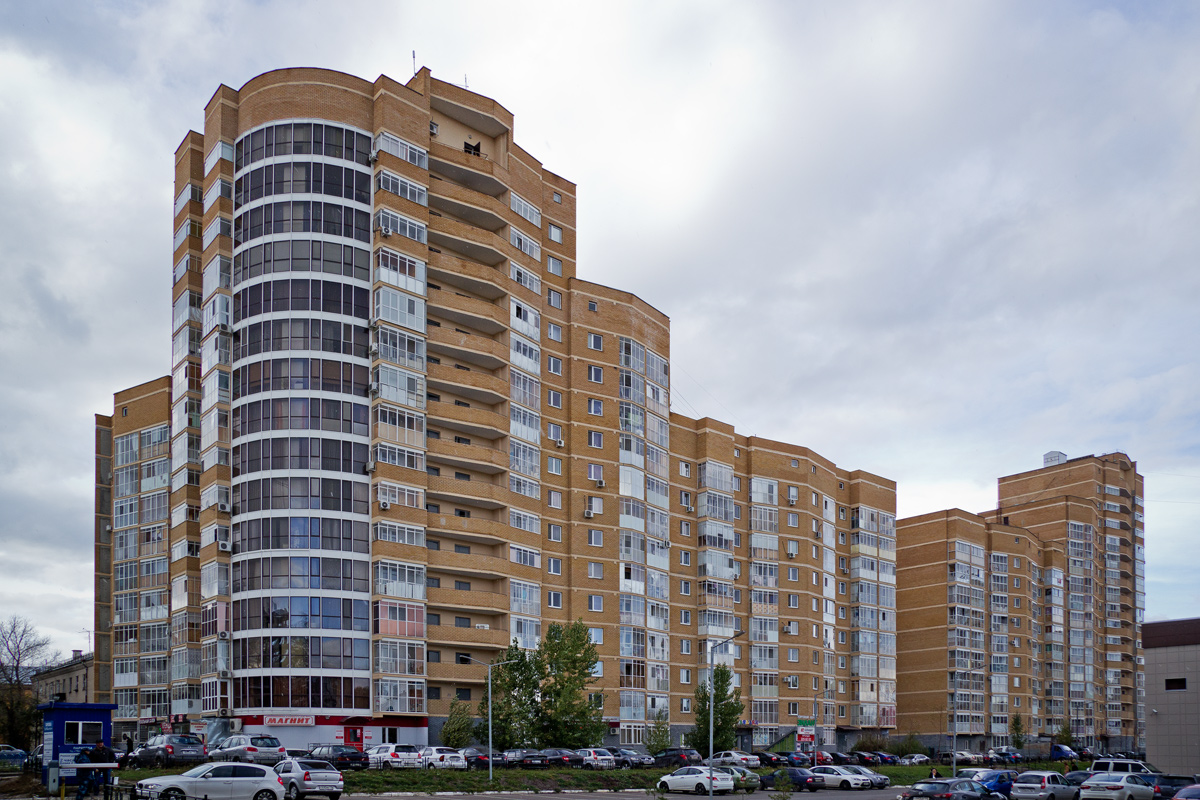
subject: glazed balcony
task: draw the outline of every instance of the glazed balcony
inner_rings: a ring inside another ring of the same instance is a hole
[[[494,335],[507,329],[511,311],[505,306],[500,306],[490,301],[440,289],[429,286],[428,291],[427,307],[430,315],[445,319],[469,328],[473,328],[489,335]]]
[[[427,332],[427,349],[431,353],[449,356],[463,362],[488,370],[495,370],[507,365],[509,357],[509,347],[504,343],[482,336],[463,332],[444,326],[429,326]]]
[[[495,233],[475,227],[467,222],[444,216],[435,211],[430,213],[430,224],[427,229],[428,245],[451,251],[465,258],[493,266],[504,262],[508,258],[501,246],[499,236]]]
[[[505,416],[485,408],[462,406],[444,402],[432,401],[427,403],[426,412],[430,421],[443,428],[463,433],[469,436],[490,440],[495,440],[508,435],[509,419]]]
[[[476,481],[464,481],[446,477],[430,477],[426,494],[427,500],[434,502],[439,501],[459,506],[493,510],[508,506],[510,493],[508,487]]]
[[[427,438],[426,445],[427,449],[426,458],[427,463],[433,465],[446,465],[453,468],[471,470],[490,475],[498,474],[508,469],[509,457],[507,453],[493,447],[473,444],[462,444],[449,439],[441,439]]]
[[[443,391],[485,404],[493,405],[507,400],[509,388],[506,380],[489,374],[485,372],[461,369],[449,365],[429,364],[427,372],[427,388],[434,392]]]
[[[508,271],[496,266],[487,266],[474,261],[463,259],[452,253],[429,251],[427,265],[428,278],[436,282],[457,287],[485,299],[494,300],[507,294]]]
[[[454,182],[487,195],[498,197],[509,189],[499,176],[505,172],[492,160],[463,152],[461,148],[456,148],[433,141],[428,152],[430,170]]]
[[[442,180],[434,180],[430,187],[428,196],[429,206],[450,214],[476,227],[496,233],[509,223],[503,213],[508,209],[495,197],[475,192],[458,184]]]

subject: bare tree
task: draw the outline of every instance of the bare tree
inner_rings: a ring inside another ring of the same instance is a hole
[[[40,633],[30,620],[17,614],[0,621],[0,739],[17,747],[28,748],[33,740],[37,713],[31,682],[33,672],[57,661],[57,653],[52,651],[50,638]]]

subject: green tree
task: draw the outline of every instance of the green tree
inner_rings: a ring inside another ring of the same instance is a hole
[[[520,746],[530,746],[535,743],[536,731],[535,725],[539,712],[538,696],[542,678],[542,668],[535,652],[522,649],[515,641],[493,661],[492,676],[492,687],[496,700],[493,706],[486,685],[477,709],[480,720],[475,729],[475,738],[482,743],[488,743],[488,708],[492,704],[493,744],[498,751]]]
[[[536,654],[541,676],[539,711],[536,728],[540,747],[556,746],[576,749],[598,745],[609,728],[603,719],[603,697],[590,696],[586,689],[594,680],[593,671],[598,659],[598,651],[583,620],[564,625],[552,622],[547,629]]]
[[[1074,743],[1074,738],[1068,721],[1064,720],[1060,726],[1054,737],[1054,741],[1059,744],[1070,747]]]
[[[50,637],[41,635],[29,619],[16,615],[0,620],[0,740],[17,748],[29,749],[34,739],[37,719],[36,700],[30,686],[32,675],[35,670],[49,666],[57,660],[57,653],[52,651]]]
[[[447,747],[461,749],[467,746],[473,738],[474,722],[469,703],[460,700],[456,697],[451,702],[448,717],[440,732],[442,744]]]
[[[1015,713],[1010,719],[1009,730],[1009,734],[1011,746],[1019,750],[1025,747],[1025,727],[1023,719],[1020,713]]]
[[[736,724],[745,709],[740,699],[740,690],[732,685],[732,673],[728,666],[719,663],[712,671],[713,733],[712,751],[730,750],[736,747]],[[695,725],[685,736],[685,743],[699,752],[707,759],[709,751],[709,689],[707,681],[701,681],[694,690],[693,708]]]
[[[661,752],[670,747],[672,743],[668,715],[664,710],[659,710],[647,730],[645,737],[645,747],[650,754],[655,754]]]
[[[916,753],[925,754],[928,748],[923,745],[915,733],[910,733],[897,743],[891,751],[899,756],[907,755]]]

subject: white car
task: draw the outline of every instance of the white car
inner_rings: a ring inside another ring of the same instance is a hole
[[[725,772],[718,772],[703,766],[686,766],[660,778],[657,784],[659,791],[665,791],[694,792],[700,794],[709,792],[710,781],[713,792],[723,794],[734,790],[734,780],[732,774]]]
[[[1134,773],[1104,772],[1092,775],[1080,787],[1079,800],[1152,800],[1155,796],[1155,786],[1146,779],[1152,776]]]
[[[141,780],[136,785],[136,796],[161,800],[182,800],[205,797],[227,800],[283,800],[285,788],[282,778],[271,769],[263,765],[220,762],[201,764],[179,775],[167,775]]]
[[[577,754],[583,757],[583,769],[616,769],[616,762],[613,754],[606,749],[602,748],[586,748],[575,751]]]
[[[421,765],[427,769],[467,769],[466,760],[460,752],[449,747],[437,746],[427,746],[420,751]]]
[[[917,765],[930,763],[930,758],[923,754],[915,753],[904,756],[898,760],[900,765]]]
[[[759,757],[740,751],[724,751],[713,754],[711,766],[738,766],[750,769],[756,769],[760,767],[760,761]]]
[[[369,764],[372,769],[419,769],[422,765],[420,750],[417,746],[410,744],[381,744],[368,750]]]
[[[856,789],[865,789],[872,787],[872,780],[862,775],[857,774],[841,766],[818,766],[811,768],[811,772],[823,780],[825,788]]]

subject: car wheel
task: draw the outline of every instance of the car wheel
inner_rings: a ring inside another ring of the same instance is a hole
[[[696,794],[706,794],[706,788],[701,784],[697,784],[694,790]]]
[[[258,792],[253,796],[253,800],[277,800],[274,792],[265,789]]]
[[[154,764],[156,768],[164,768],[165,764],[164,758],[160,755],[159,755],[154,758]]]
[[[584,769],[589,770],[593,769],[592,765],[590,764],[584,764],[583,767]]]
[[[818,787],[814,785],[810,785],[807,789],[811,792],[816,792]]]
[[[160,800],[185,800],[185,795],[180,789],[168,789],[159,794]]]

